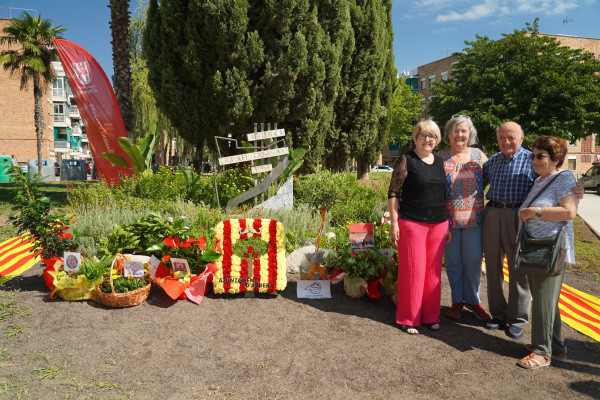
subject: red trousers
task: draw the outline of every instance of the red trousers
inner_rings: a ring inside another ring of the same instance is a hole
[[[439,322],[441,294],[441,272],[444,243],[448,227],[448,221],[432,224],[399,219],[399,226],[400,237],[398,244],[398,257],[399,261],[398,274],[398,296],[396,316],[396,323],[412,326]]]

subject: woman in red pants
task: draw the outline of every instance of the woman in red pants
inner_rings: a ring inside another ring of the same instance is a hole
[[[415,148],[399,157],[392,176],[388,197],[388,206],[391,218],[390,233],[393,242],[397,243],[399,264],[398,273],[398,298],[396,316],[396,322],[403,331],[410,334],[418,334],[417,328],[421,325],[433,330],[439,330],[439,319],[441,295],[441,270],[444,243],[450,242],[445,201],[446,181],[443,160],[432,152],[441,140],[440,130],[432,120],[426,120],[418,123],[412,133]]]

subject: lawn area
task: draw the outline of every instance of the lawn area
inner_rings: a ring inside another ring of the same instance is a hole
[[[596,280],[600,282],[600,267],[597,261],[600,257],[600,240],[578,216],[574,220],[575,242],[577,265],[569,266],[573,270],[590,275]],[[0,183],[0,242],[7,240],[16,236],[17,232],[10,222],[9,217],[12,213],[13,197],[12,183]],[[40,184],[40,188],[44,194],[63,207],[62,211],[66,212],[67,200],[67,196],[71,183],[67,182],[45,182]],[[392,173],[385,172],[373,172],[369,174],[369,180],[363,183],[374,185],[386,184],[388,183]],[[356,176],[356,173],[347,173],[350,175]]]

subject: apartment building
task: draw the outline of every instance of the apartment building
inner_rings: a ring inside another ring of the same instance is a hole
[[[50,84],[43,93],[44,99],[43,105],[44,125],[42,148],[42,158],[51,159],[60,163],[62,159],[76,159],[91,158],[89,145],[73,95],[68,85],[60,60],[52,63],[58,76],[57,80]],[[26,164],[29,159],[37,159],[37,142],[34,115],[34,108],[35,104],[32,83],[24,90],[20,90],[20,80],[18,76],[11,76],[9,72],[0,67],[0,155],[15,155],[21,165]],[[0,31],[9,24],[10,19],[0,19]],[[0,45],[0,51],[9,49],[7,45]]]
[[[423,96],[422,102],[424,111],[422,118],[429,118],[429,104],[433,96],[432,88],[435,83],[452,79],[452,69],[457,60],[456,56],[449,56],[418,67],[417,69],[405,74],[408,84],[412,86],[413,90]],[[568,167],[578,177],[587,171],[591,166],[593,162],[600,160],[600,131],[578,141],[573,145],[569,145]],[[600,59],[600,39],[563,35],[540,34],[543,36],[554,37],[564,46],[583,49],[590,52]],[[391,144],[383,148],[379,164],[393,164],[398,154],[398,147]]]

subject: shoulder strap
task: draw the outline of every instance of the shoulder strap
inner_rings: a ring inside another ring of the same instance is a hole
[[[561,174],[566,171],[562,171],[558,173],[557,173],[534,197],[528,204],[526,207],[528,207],[553,183],[558,177]]]

